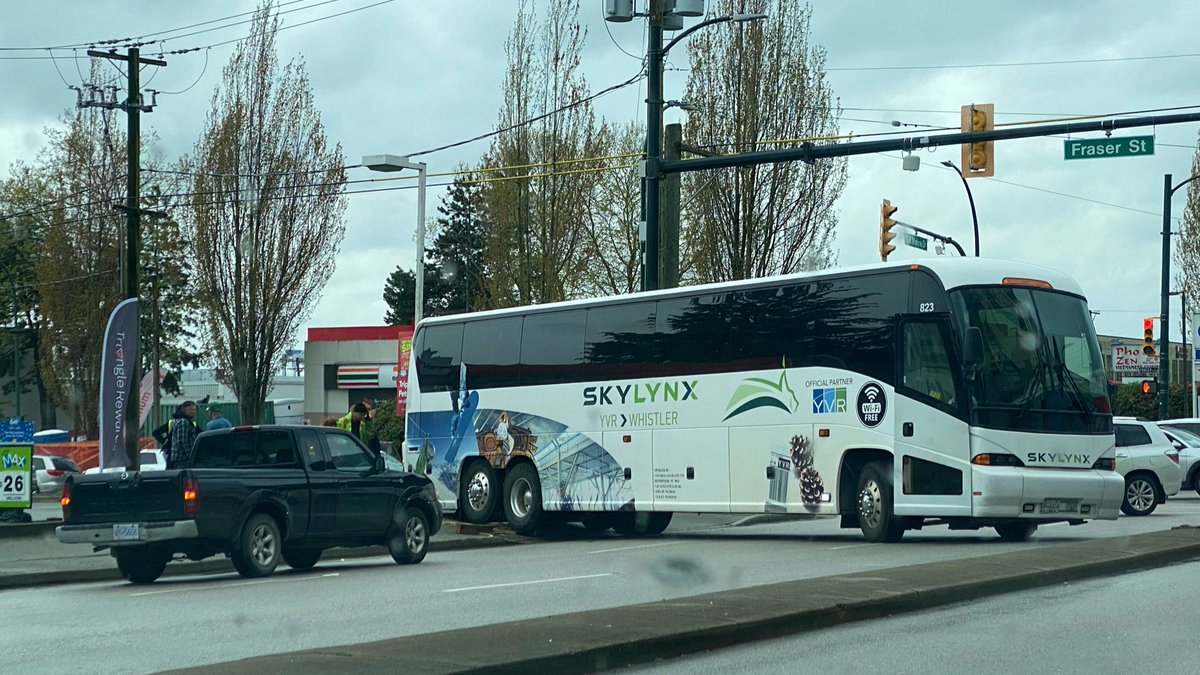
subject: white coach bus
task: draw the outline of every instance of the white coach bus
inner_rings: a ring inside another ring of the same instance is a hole
[[[1032,265],[974,258],[929,259],[427,319],[417,329],[410,372],[406,443],[409,463],[434,479],[444,508],[473,523],[504,517],[518,533],[531,533],[550,520],[578,520],[590,529],[636,534],[662,532],[674,512],[839,514],[843,527],[859,527],[869,541],[898,541],[906,530],[937,522],[958,530],[992,527],[1006,540],[1025,540],[1040,524],[1117,518],[1124,484],[1114,469],[1114,438],[1106,378],[1086,301],[1077,283],[1062,273]]]

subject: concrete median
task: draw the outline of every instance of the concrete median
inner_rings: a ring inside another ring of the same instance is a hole
[[[543,672],[583,673],[638,664],[845,623],[962,602],[983,597],[1098,576],[1111,575],[1200,558],[1200,529],[1180,528],[1167,531],[1033,548],[1002,554],[787,582],[616,608],[589,611],[349,645],[259,657],[199,668],[188,668],[188,672],[221,673],[287,672],[295,674],[332,672],[509,673]]]

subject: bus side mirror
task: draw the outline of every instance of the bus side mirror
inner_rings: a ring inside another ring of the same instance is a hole
[[[982,365],[983,361],[983,343],[981,330],[977,327],[969,327],[965,334],[963,355],[964,363],[968,368],[976,368]]]

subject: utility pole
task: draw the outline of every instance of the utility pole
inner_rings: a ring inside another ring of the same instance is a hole
[[[659,277],[662,288],[674,288],[679,286],[679,249],[681,206],[681,174],[669,174],[662,179],[660,244],[661,266]],[[664,159],[668,161],[681,159],[682,141],[682,124],[675,123],[665,126],[664,149]]]
[[[662,155],[661,134],[662,130],[663,96],[663,0],[649,0],[647,67],[647,140],[644,179],[644,214],[643,291],[659,289],[660,249],[660,181],[662,174],[658,168]]]
[[[128,92],[126,101],[121,104],[100,102],[99,107],[121,107],[127,114],[127,196],[124,208],[126,215],[124,274],[122,280],[122,294],[126,299],[139,297],[138,280],[138,259],[141,208],[140,210],[140,113],[153,111],[154,102],[144,106],[140,88],[140,69],[143,64],[165,67],[167,62],[157,59],[141,58],[139,47],[130,47],[126,55],[119,55],[114,51],[106,52],[87,50],[89,56],[127,62],[128,78]],[[126,432],[125,437],[128,466],[136,470],[139,465],[139,411],[137,405],[127,405],[125,412]],[[137,396],[131,396],[129,400],[136,400]],[[96,105],[91,102],[82,105]]]
[[[1172,187],[1172,174],[1164,174],[1164,181],[1161,270],[1161,290],[1160,321],[1161,331],[1159,353],[1159,374],[1158,378],[1159,420],[1166,420],[1169,415],[1169,344],[1170,250],[1171,222],[1171,199],[1174,193],[1183,187],[1200,178],[1200,174],[1194,175]]]

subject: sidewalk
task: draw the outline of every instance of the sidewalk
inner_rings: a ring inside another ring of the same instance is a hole
[[[205,667],[190,668],[185,672],[219,674],[277,672],[297,674],[337,672],[376,673],[586,673],[644,663],[851,622],[957,603],[983,597],[1086,578],[1116,574],[1200,558],[1200,529],[1181,528],[1117,538],[1084,541],[988,556],[787,582],[651,603],[518,621],[366,643],[259,657]]]

